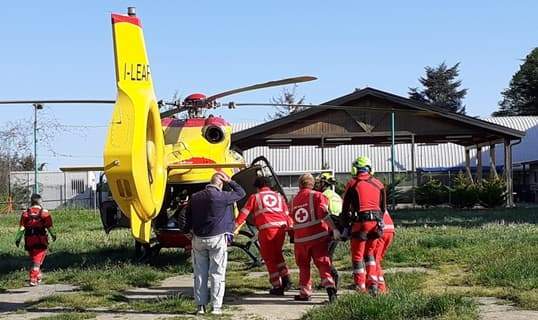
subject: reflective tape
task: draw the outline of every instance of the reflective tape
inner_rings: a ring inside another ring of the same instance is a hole
[[[384,230],[394,230],[395,228],[396,227],[392,224],[388,224],[384,226]]]
[[[326,279],[322,279],[321,284],[324,287],[334,287],[335,285],[335,283],[332,278],[324,278]]]
[[[325,237],[329,235],[329,232],[327,231],[323,231],[323,232],[315,234],[310,236],[299,238],[295,237],[294,242],[297,243],[301,243],[310,241],[318,239]]]
[[[358,269],[353,269],[353,274],[363,274],[365,273],[365,269],[363,268],[356,268]]]
[[[287,224],[286,222],[282,221],[278,221],[276,222],[272,222],[266,223],[258,227],[258,230],[261,230],[274,227],[279,227],[286,226]]]
[[[247,215],[251,212],[246,208],[242,208],[240,211],[240,213]]]
[[[376,262],[374,261],[367,261],[366,264],[366,266],[376,266]]]
[[[373,275],[368,275],[368,279],[369,279],[373,281],[378,281],[378,277]]]
[[[307,222],[299,224],[295,224],[293,228],[295,230],[301,229],[309,227],[316,225],[320,223],[320,221],[316,219],[313,220],[308,222]]]
[[[383,276],[379,276],[378,279],[379,282],[384,282],[384,277]]]

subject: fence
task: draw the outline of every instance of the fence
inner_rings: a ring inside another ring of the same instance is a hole
[[[43,199],[44,207],[51,209],[73,208],[82,209],[97,209],[97,203],[96,183],[97,179],[95,172],[38,172],[38,190]],[[4,208],[3,211],[16,210],[27,207],[29,203],[29,198],[34,189],[35,184],[33,171],[17,171],[10,173],[6,188],[2,188],[3,192],[0,199],[0,207]]]

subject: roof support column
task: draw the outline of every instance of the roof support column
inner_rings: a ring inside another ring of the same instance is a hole
[[[465,149],[465,163],[466,173],[468,177],[472,182],[473,180],[473,179],[471,171],[471,166],[470,153],[470,149]]]
[[[411,136],[411,166],[412,174],[411,172],[412,186],[412,202],[414,209],[416,206],[416,174],[415,153],[415,136],[413,133]]]
[[[491,144],[490,147],[489,151],[490,159],[490,171],[494,178],[498,178],[498,174],[496,168],[496,149],[495,144]]]
[[[506,183],[506,193],[507,191],[506,200],[506,207],[514,207],[513,196],[513,190],[512,167],[512,147],[510,139],[505,139],[504,146],[504,175]]]
[[[481,146],[477,146],[477,151],[476,155],[477,163],[476,181],[479,182],[482,180],[483,176],[482,154],[482,148]]]

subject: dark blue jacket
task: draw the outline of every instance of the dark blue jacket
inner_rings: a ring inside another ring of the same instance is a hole
[[[243,188],[234,181],[229,181],[228,185],[233,191],[222,191],[212,185],[207,185],[205,189],[193,194],[190,203],[190,209],[187,214],[187,221],[191,225],[194,235],[201,237],[210,237],[225,233],[233,233],[235,225],[233,210],[233,204],[237,201],[243,198],[246,194]]]

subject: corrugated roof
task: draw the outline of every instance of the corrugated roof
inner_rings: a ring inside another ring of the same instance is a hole
[[[244,152],[245,158],[249,161],[260,155],[266,156],[272,164],[275,170],[280,172],[289,171],[297,171],[301,172],[320,169],[322,165],[321,149],[313,146],[293,146],[287,149],[271,149],[267,147],[255,147]],[[384,146],[376,147],[368,145],[343,145],[333,148],[325,148],[325,162],[336,172],[348,172],[351,163],[359,155],[369,156],[375,171],[380,172],[389,172],[391,168],[391,146]],[[535,160],[538,160],[538,149],[535,144],[538,139],[538,116],[529,116],[517,117],[495,117],[483,119],[489,122],[526,132],[525,136],[520,144],[513,146],[513,163]],[[415,150],[416,168],[450,168],[464,165],[465,160],[464,147],[451,143],[446,144],[430,145],[417,144]],[[395,149],[396,155],[396,171],[410,171],[412,167],[411,162],[411,144],[398,144]],[[260,124],[255,122],[233,124],[234,132],[247,129]],[[503,148],[500,144],[496,149],[497,165],[503,165]],[[483,162],[485,166],[489,165],[489,153],[488,148],[483,148]],[[471,151],[472,163],[475,164],[475,151]]]

